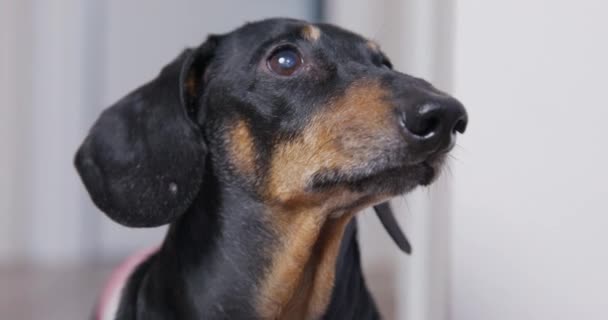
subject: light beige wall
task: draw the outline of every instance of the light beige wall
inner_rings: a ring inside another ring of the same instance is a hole
[[[12,217],[10,213],[13,209],[13,196],[12,187],[14,179],[13,174],[15,164],[14,153],[15,146],[14,141],[15,121],[14,117],[16,106],[16,87],[11,80],[14,76],[15,72],[14,64],[15,58],[15,54],[13,44],[15,42],[14,35],[10,30],[14,29],[12,2],[4,0],[0,3],[0,148],[1,152],[0,157],[0,261],[11,258],[13,251],[11,244],[12,232]]]
[[[454,82],[456,93],[468,107],[471,117],[468,129],[462,140],[454,173],[458,176],[454,190],[452,300],[452,319],[554,319],[586,319],[593,320],[608,319],[608,250],[608,186],[608,105],[606,94],[608,67],[608,2],[601,0],[525,0],[503,1],[459,0],[456,7],[455,70]]]
[[[28,1],[0,0],[0,264],[14,262],[23,256],[22,221],[19,190],[22,185],[21,163],[24,159],[21,146],[23,135],[22,124],[24,112],[23,108],[27,101],[27,87],[23,87],[27,82],[29,68],[27,61],[29,56],[27,49],[29,42],[23,36],[29,32],[24,22],[29,20],[27,16]]]

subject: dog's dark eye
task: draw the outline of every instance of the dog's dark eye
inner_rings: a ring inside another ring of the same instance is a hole
[[[274,51],[269,58],[267,63],[270,70],[279,75],[284,76],[289,76],[293,74],[302,64],[302,58],[300,54],[297,49],[290,47],[283,47]]]

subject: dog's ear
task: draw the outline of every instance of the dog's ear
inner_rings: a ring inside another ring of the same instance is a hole
[[[213,57],[218,37],[211,36],[201,47],[186,50],[172,62],[163,68],[157,78],[137,89],[104,111],[94,125],[75,156],[75,165],[94,203],[112,219],[124,225],[132,227],[152,227],[169,223],[187,210],[198,193],[203,178],[207,149],[200,129],[194,117],[203,118],[205,110],[198,100],[202,92],[205,69]]]

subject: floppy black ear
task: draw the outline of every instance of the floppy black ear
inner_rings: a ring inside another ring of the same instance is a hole
[[[198,110],[198,98],[201,94],[205,67],[212,58],[216,41],[212,37],[198,49],[188,49],[164,68],[155,79],[132,92],[102,113],[75,156],[75,165],[94,203],[112,219],[124,225],[132,227],[153,227],[168,223],[186,211],[198,193],[202,181],[207,149],[200,129],[193,119],[196,112],[204,114],[205,110]]]

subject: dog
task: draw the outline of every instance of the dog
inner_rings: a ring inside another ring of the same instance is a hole
[[[209,36],[199,47],[187,49],[165,67],[156,78],[126,96],[101,114],[76,154],[75,165],[94,203],[113,220],[128,227],[154,227],[170,223],[166,237],[158,250],[141,256],[130,268],[120,289],[117,310],[103,317],[115,319],[377,319],[381,317],[363,279],[356,233],[355,213],[374,205],[390,233],[402,249],[409,252],[409,244],[399,231],[386,200],[434,182],[459,133],[464,133],[469,118],[461,102],[421,79],[393,70],[391,63],[376,43],[333,25],[278,18],[249,23],[229,33]]]

